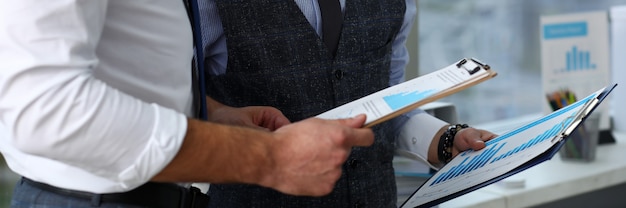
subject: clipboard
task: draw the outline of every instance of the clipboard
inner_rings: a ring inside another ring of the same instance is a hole
[[[364,97],[342,105],[318,115],[317,118],[330,119],[350,118],[360,114],[367,114],[367,119],[363,127],[371,127],[426,104],[450,95],[487,80],[496,76],[496,72],[492,70],[490,66],[474,58],[464,58],[459,61],[436,71],[432,72],[384,89]]]
[[[469,150],[461,153],[432,176],[421,186],[402,204],[400,208],[413,207],[431,207],[486,186],[525,170],[552,158],[559,151],[573,131],[577,129],[602,102],[618,84],[611,84],[578,101],[527,124],[497,137],[487,142],[484,149],[477,151]]]

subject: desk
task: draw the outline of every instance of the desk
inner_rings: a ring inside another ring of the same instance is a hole
[[[616,144],[606,144],[598,146],[596,158],[593,162],[585,163],[562,161],[558,153],[550,160],[537,165],[510,177],[510,179],[523,179],[525,183],[525,188],[506,188],[498,182],[475,191],[456,198],[439,205],[440,208],[461,207],[469,207],[484,208],[493,207],[498,208],[531,207],[553,202],[586,193],[590,193],[617,186],[626,186],[626,132],[614,132]],[[622,195],[619,201],[612,200],[610,206],[626,207],[626,197]],[[607,199],[591,198],[597,202]],[[614,203],[622,204],[618,206]]]

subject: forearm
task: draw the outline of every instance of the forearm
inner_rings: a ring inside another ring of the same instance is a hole
[[[175,158],[159,173],[153,179],[154,181],[171,182],[179,182],[244,183],[258,184],[262,182],[265,176],[271,170],[273,166],[270,155],[270,143],[273,141],[269,133],[252,129],[251,128],[228,126],[209,122],[204,122],[189,118],[187,132],[183,144]]]

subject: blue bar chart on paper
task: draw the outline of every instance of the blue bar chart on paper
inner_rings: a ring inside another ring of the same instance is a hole
[[[420,91],[415,91],[403,92],[390,95],[386,96],[383,97],[383,99],[388,106],[393,110],[397,110],[402,108],[415,102],[423,99],[435,93],[437,91],[433,89],[428,89],[430,90]]]
[[[368,121],[377,118],[382,117],[391,112],[396,111],[405,107],[413,103],[417,102],[426,98],[439,91],[440,90],[434,89],[429,89],[427,90],[415,90],[409,91],[399,92],[389,95],[383,96],[382,99],[373,99],[363,102],[359,105],[352,106],[351,108],[346,108],[346,110],[337,114],[329,118],[346,118],[355,116],[362,113],[366,114],[368,118]]]
[[[457,156],[421,186],[402,207],[416,207],[475,186],[504,174],[522,165],[548,150],[559,141],[559,135],[574,122],[580,112],[588,101],[594,98],[595,94],[592,95],[521,127],[506,133],[486,142],[486,147],[479,151],[466,151]]]

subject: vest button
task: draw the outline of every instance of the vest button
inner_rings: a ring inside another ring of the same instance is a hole
[[[357,160],[351,160],[348,162],[348,166],[353,169],[356,169],[358,166],[359,161]]]
[[[341,70],[335,70],[335,71],[334,73],[336,78],[338,79],[342,79],[344,75],[344,72]]]
[[[355,203],[353,207],[356,208],[360,208],[365,207],[363,203],[359,202]]]

